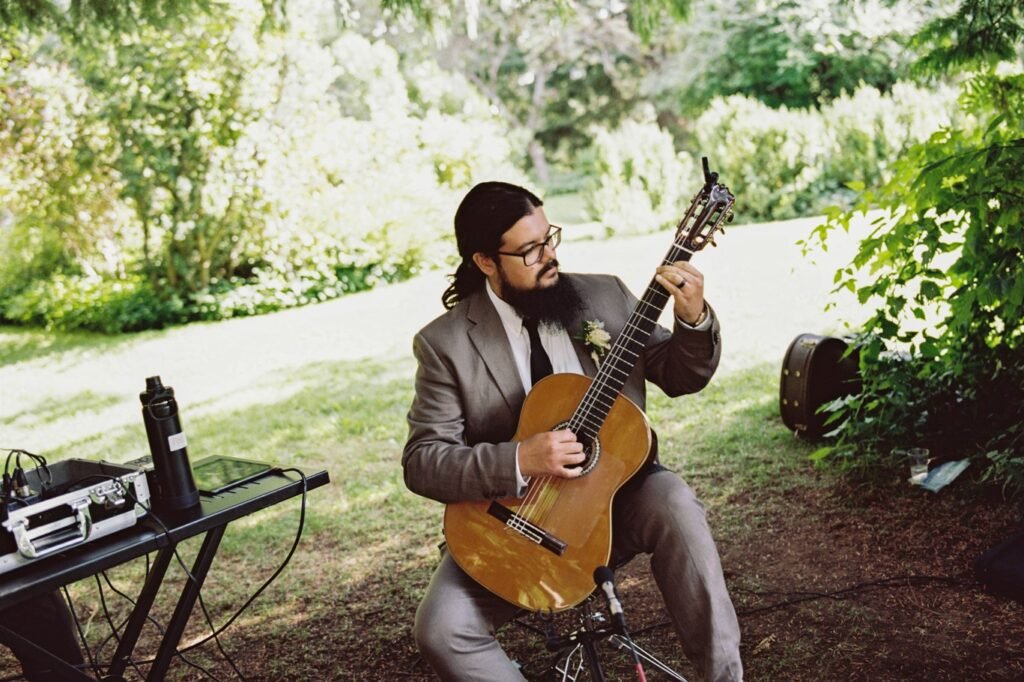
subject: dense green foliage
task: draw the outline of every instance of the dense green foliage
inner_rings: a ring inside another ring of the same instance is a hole
[[[885,2],[747,3],[741,13],[697,2],[691,22],[680,29],[657,18],[687,14],[688,1],[658,0],[624,5],[592,0],[571,5],[414,2],[319,3],[312,0],[154,3],[130,1],[114,6],[82,0],[55,14],[21,0],[3,5],[0,64],[0,320],[114,332],[265,312],[333,297],[404,277],[450,260],[450,213],[462,191],[479,179],[531,180],[543,195],[576,190],[607,233],[656,230],[674,222],[700,174],[694,160],[706,154],[739,197],[738,215],[743,221],[793,217],[851,198],[850,181],[871,187],[891,176],[889,161],[951,120],[946,89],[925,91],[897,81],[905,61],[903,35],[936,10],[930,2],[908,8]]]
[[[236,3],[231,8],[198,16],[188,27],[174,30],[144,25],[111,41],[106,35],[77,43],[24,38],[3,49],[2,104],[7,115],[0,130],[0,195],[3,199],[0,248],[0,316],[12,321],[108,331],[133,330],[190,320],[253,314],[325,299],[403,277],[445,260],[452,205],[473,180],[494,176],[519,179],[498,120],[465,81],[448,78],[421,79],[414,102],[394,50],[343,29],[321,42],[313,30],[319,17],[291,21],[289,31],[263,33],[260,5]]]
[[[882,0],[781,0],[774,2],[755,0],[723,3],[707,0],[697,3],[692,11],[696,20],[670,30],[679,46],[650,76],[648,87],[669,111],[700,113],[713,98],[737,94],[754,98],[776,109],[781,106],[802,108],[819,106],[866,84],[885,93],[904,76],[915,55],[906,43],[925,20],[951,6],[950,2],[890,2]]]
[[[701,176],[696,158],[706,155],[739,198],[737,211],[744,221],[784,219],[818,213],[835,204],[852,205],[856,195],[849,183],[872,188],[891,177],[891,165],[912,146],[956,122],[955,90],[943,86],[927,88],[899,82],[886,95],[867,85],[820,108],[774,109],[754,99],[737,95],[714,99],[698,120],[693,143],[684,152],[676,152],[670,134],[650,119],[645,123],[630,118],[612,130],[595,125],[590,153],[580,164],[591,179],[583,193],[592,216],[604,225],[608,233],[649,232],[665,228],[674,223]]]
[[[955,20],[931,25],[921,36],[935,47],[923,62],[929,68],[969,69],[960,102],[969,121],[959,128],[940,131],[896,162],[892,179],[877,190],[863,193],[858,211],[881,207],[874,233],[864,241],[852,265],[836,274],[837,286],[854,291],[863,303],[876,302],[878,309],[864,327],[860,359],[864,382],[864,393],[830,405],[837,444],[819,453],[841,458],[850,466],[889,464],[893,445],[922,444],[941,457],[975,457],[991,465],[987,474],[1013,488],[1024,492],[1024,169],[1024,65],[1020,57],[1024,34],[1018,2],[966,0]],[[851,214],[835,211],[815,233],[824,240],[827,230],[848,225]],[[856,275],[861,268],[871,273],[867,283]]]
[[[678,221],[681,207],[687,205],[691,194],[699,183],[700,168],[695,159],[684,152],[676,152],[669,134],[658,127],[656,123],[627,120],[614,130],[595,128],[592,160],[592,176],[597,179],[584,194],[589,211],[604,226],[608,235],[655,231],[669,227]]]
[[[819,108],[774,109],[756,100],[738,95],[715,99],[697,121],[695,148],[714,160],[717,168],[742,201],[739,210],[745,220],[778,219],[820,213],[824,207],[853,196],[846,186],[853,181],[872,188],[890,176],[890,164],[903,155],[910,145],[924,140],[941,128],[951,124],[954,111],[954,91],[940,87],[927,89],[900,82],[884,95],[868,85],[849,95],[844,95]]]
[[[195,14],[209,12],[215,2],[207,0],[120,0],[113,2],[106,0],[68,0],[64,3],[42,0],[0,0],[0,26],[30,30],[50,29],[73,35],[99,28],[117,31],[142,25],[163,26],[178,22],[184,17]],[[268,0],[267,5],[272,7],[272,2]]]

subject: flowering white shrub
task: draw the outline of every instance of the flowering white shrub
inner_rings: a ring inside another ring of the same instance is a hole
[[[701,178],[698,167],[690,155],[675,151],[672,138],[655,123],[627,120],[614,130],[599,128],[593,129],[595,182],[585,193],[585,201],[592,216],[604,225],[608,235],[656,231],[675,224]]]

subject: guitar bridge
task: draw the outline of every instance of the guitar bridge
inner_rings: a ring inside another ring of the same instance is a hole
[[[506,527],[521,534],[526,539],[545,548],[559,556],[563,555],[567,547],[566,543],[504,506],[493,500],[488,509],[488,513],[504,523]]]

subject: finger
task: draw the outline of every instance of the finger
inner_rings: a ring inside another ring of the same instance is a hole
[[[656,281],[660,284],[674,297],[679,297],[683,295],[682,289],[685,285],[685,281],[680,278],[678,284],[669,280],[669,278],[661,274],[657,274],[655,277]]]
[[[704,276],[699,270],[689,263],[685,262],[679,262],[673,265],[673,271],[685,278],[687,281],[699,286],[703,286]]]
[[[671,266],[662,266],[657,269],[657,273],[679,288],[683,288],[691,280],[699,276],[699,273],[695,274],[679,268]]]
[[[560,444],[577,442],[577,439],[574,433],[568,429],[562,429],[552,432],[555,442]]]
[[[675,261],[672,265],[677,268],[687,273],[698,276],[701,276],[702,274],[691,262],[687,261]]]
[[[577,464],[587,458],[584,452],[558,452],[556,453],[552,453],[552,461],[558,466]]]
[[[691,264],[685,261],[680,260],[670,265],[664,265],[665,268],[672,268],[672,270],[684,276],[688,280],[695,280],[703,283],[703,273]]]

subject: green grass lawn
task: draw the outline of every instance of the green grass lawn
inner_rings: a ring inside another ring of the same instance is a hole
[[[332,636],[343,642],[358,637],[369,654],[387,657],[386,646],[407,638],[411,615],[437,558],[442,506],[408,492],[403,481],[400,460],[406,432],[405,414],[412,397],[413,362],[409,359],[390,363],[341,362],[312,365],[291,378],[304,388],[279,402],[217,414],[187,418],[185,422],[191,452],[248,457],[330,473],[332,484],[311,492],[303,540],[290,566],[224,639],[238,648],[240,639],[292,637],[305,626],[327,622],[336,623]],[[806,479],[808,446],[790,436],[777,417],[775,367],[763,366],[716,381],[700,394],[670,401],[653,388],[649,416],[659,432],[663,462],[686,477],[703,497],[716,524],[725,527],[737,525],[724,502],[737,492],[771,482],[793,485]],[[214,569],[203,592],[215,622],[223,622],[282,560],[296,530],[299,501],[293,500],[229,525]],[[143,436],[141,424],[70,445],[50,454],[52,460],[71,456],[101,459],[135,448]],[[378,619],[378,637],[368,639],[365,632],[350,632],[333,616],[341,603],[373,603],[392,612]],[[96,585],[91,579],[71,589],[94,644],[107,636]],[[111,572],[116,586],[131,595],[136,590],[145,562],[139,561]],[[188,632],[192,641],[202,635],[205,625],[197,613]],[[208,647],[196,660],[216,665],[215,651]],[[183,557],[187,564],[199,543],[186,543]],[[115,607],[123,614],[129,608],[123,601]],[[164,589],[168,601],[177,589]]]
[[[53,333],[41,329],[10,326],[0,326],[0,366],[9,365],[25,361],[52,356],[72,357],[81,354],[111,351],[144,341],[164,333],[163,331],[144,332],[136,334],[111,335],[89,332],[69,332]]]
[[[221,639],[249,679],[431,679],[409,635],[415,610],[438,558],[443,506],[410,493],[405,487],[400,463],[415,367],[411,357],[392,360],[311,363],[279,375],[280,395],[238,408],[182,410],[192,459],[220,453],[330,473],[331,484],[310,492],[303,540],[287,569]],[[671,400],[651,388],[647,413],[659,436],[661,460],[687,480],[704,502],[738,609],[752,609],[809,589],[823,592],[895,573],[958,573],[969,559],[1006,528],[1014,509],[965,486],[934,499],[907,488],[900,471],[880,486],[857,489],[833,470],[814,466],[807,457],[817,446],[795,438],[782,424],[778,413],[778,365],[766,363],[717,376],[701,393]],[[826,600],[741,620],[749,679],[841,679],[853,669],[875,670],[876,679],[952,679],[944,671],[963,668],[965,655],[997,672],[983,679],[1010,680],[1022,669],[1006,662],[1017,657],[1024,634],[1012,608],[972,592],[966,595],[910,593],[927,606],[905,607],[906,594],[853,603]],[[230,524],[202,595],[215,623],[224,623],[284,559],[297,530],[300,502],[294,499]],[[0,364],[44,352],[63,358],[78,352],[98,352],[133,340],[50,336],[38,331],[0,336]],[[140,419],[45,453],[52,461],[72,456],[123,461],[146,450]],[[109,657],[114,649],[95,579],[70,586],[88,641]],[[131,597],[139,591],[147,562],[141,559],[107,572],[112,584]],[[174,566],[153,612],[157,620],[166,623],[184,578]],[[891,648],[892,637],[902,630],[920,632],[931,667],[921,667],[908,649]],[[651,586],[639,561],[624,575],[632,603],[659,604],[641,594]],[[234,675],[211,643],[188,655],[226,680]],[[209,629],[197,608],[182,643],[186,646],[203,638]],[[131,604],[105,588],[106,603],[116,623],[126,617]],[[543,655],[540,641],[525,642],[513,633],[509,647],[518,656]],[[168,679],[201,679],[201,673],[176,660]],[[196,539],[181,545],[181,559],[190,564],[199,544]],[[872,652],[889,646],[891,657],[914,659],[890,665]],[[142,655],[155,649],[157,630],[146,628]],[[655,629],[655,643],[673,649],[670,630]],[[635,615],[645,625],[665,618],[655,609]],[[0,657],[0,676],[14,671],[13,659]],[[60,421],[63,407],[35,417]],[[81,394],[82,402],[104,402],[104,396]],[[936,626],[936,612],[958,622]],[[969,641],[966,655],[949,642]]]

